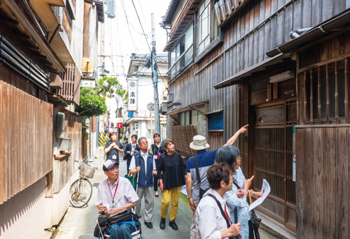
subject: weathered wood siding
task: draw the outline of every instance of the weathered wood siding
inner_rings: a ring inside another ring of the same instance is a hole
[[[174,94],[174,101],[181,102],[181,107],[204,101],[209,101],[209,111],[224,109],[224,141],[228,139],[238,128],[248,122],[239,122],[239,103],[237,86],[227,87],[224,91],[223,89],[215,90],[213,86],[227,78],[268,58],[265,53],[275,47],[290,40],[289,34],[292,30],[315,26],[346,9],[346,1],[318,0],[310,0],[306,1],[296,0],[263,0],[261,1],[252,1],[237,14],[222,28],[224,35],[224,43],[218,46],[199,62],[188,69],[173,82],[170,86],[171,90]]]
[[[170,85],[174,94],[174,101],[181,102],[181,107],[183,107],[200,102],[209,100],[209,112],[218,110],[223,109],[223,90],[215,90],[213,86],[221,81],[223,72],[223,64],[222,59],[213,64],[209,67],[197,74],[195,74],[197,66],[193,66],[181,75],[174,83]]]
[[[349,188],[350,180],[349,174],[350,158],[350,125],[332,126],[314,126],[300,127],[296,129],[296,147],[297,169],[297,179],[296,190],[298,226],[297,239],[310,238],[350,238],[349,230],[350,226]]]
[[[3,140],[0,145],[1,158],[0,162],[0,205],[18,193],[36,182],[52,170],[52,150],[53,106],[10,85],[0,80],[0,134]]]
[[[82,160],[82,118],[71,112],[64,110],[60,108],[54,108],[55,116],[57,112],[61,112],[65,113],[65,119],[64,126],[65,124],[65,129],[59,137],[62,138],[71,139],[71,154],[68,156],[60,159],[54,160],[53,180],[54,184],[53,191],[54,193],[58,193],[69,181],[70,183],[70,178],[78,168],[78,163],[73,160]],[[54,134],[54,145],[58,145],[58,139]]]

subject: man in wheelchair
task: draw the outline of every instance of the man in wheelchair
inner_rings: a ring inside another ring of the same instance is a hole
[[[105,174],[108,178],[104,180],[99,184],[97,193],[97,197],[95,203],[97,206],[99,214],[115,215],[127,209],[131,209],[136,206],[136,202],[140,199],[128,179],[119,176],[119,162],[111,160],[107,160],[103,165],[103,169]],[[110,238],[115,239],[130,239],[133,237],[131,235],[135,230],[136,225],[134,220],[129,220],[131,221],[126,221],[110,224],[107,228]]]

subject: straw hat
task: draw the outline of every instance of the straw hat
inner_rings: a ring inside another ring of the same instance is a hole
[[[197,135],[193,137],[193,142],[191,142],[190,147],[191,149],[196,150],[202,150],[210,147],[210,146],[207,142],[205,137],[200,135]]]

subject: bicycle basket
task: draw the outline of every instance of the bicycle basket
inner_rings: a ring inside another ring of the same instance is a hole
[[[82,163],[79,167],[79,168],[81,175],[82,175],[88,178],[92,178],[94,177],[95,169],[89,165],[84,163],[83,165]]]

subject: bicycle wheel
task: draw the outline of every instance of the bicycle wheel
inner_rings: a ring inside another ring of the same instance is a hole
[[[80,179],[78,179],[71,185],[69,194],[71,194],[69,198],[70,202],[73,207],[80,208],[84,206],[88,203],[91,198],[92,194],[92,186],[89,180],[84,178]]]

